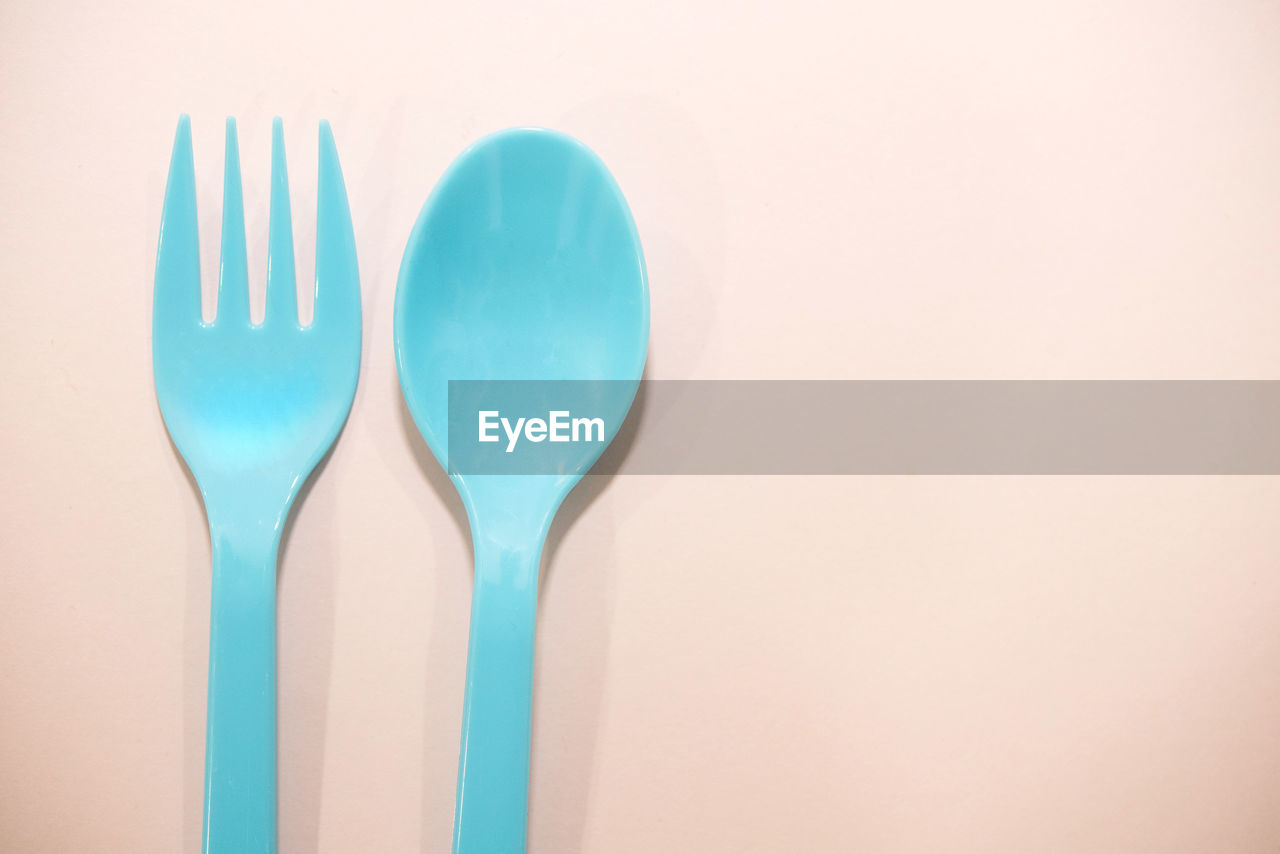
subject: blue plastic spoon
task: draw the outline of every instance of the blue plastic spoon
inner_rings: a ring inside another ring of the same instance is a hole
[[[608,393],[602,403],[606,434],[594,453],[575,457],[572,466],[556,474],[450,474],[466,508],[473,540],[475,571],[453,844],[454,854],[511,854],[525,850],[534,636],[539,562],[548,528],[563,499],[617,431],[629,407],[646,358],[650,305],[641,247],[627,204],[609,171],[593,152],[569,136],[543,129],[511,129],[480,139],[452,164],[427,201],[412,232],[400,270],[395,309],[395,346],[400,382],[410,412],[436,459],[449,469],[449,380],[621,380],[626,394]]]

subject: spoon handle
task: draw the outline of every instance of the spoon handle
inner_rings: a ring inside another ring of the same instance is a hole
[[[540,543],[533,549],[502,548],[477,537],[475,584],[473,593],[453,844],[453,854],[518,854],[525,851],[528,796],[531,702]]]
[[[217,854],[274,854],[277,850],[276,781],[276,541],[273,536],[243,535],[262,526],[244,524],[213,527],[213,556],[204,803],[203,853]]]

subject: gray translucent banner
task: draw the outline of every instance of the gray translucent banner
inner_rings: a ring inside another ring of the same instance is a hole
[[[928,474],[1132,474],[1137,475],[1280,474],[1280,381],[648,381],[640,383],[450,382],[449,471],[470,474],[543,474],[590,470],[592,474],[769,474],[773,475]],[[633,391],[636,396],[625,422],[616,423]],[[609,418],[595,430],[595,418],[611,413]],[[614,439],[605,450],[600,434]]]

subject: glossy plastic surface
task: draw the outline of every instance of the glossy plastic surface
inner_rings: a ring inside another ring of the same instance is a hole
[[[435,456],[447,468],[448,380],[619,380],[633,383],[632,391],[607,418],[610,440],[626,413],[643,369],[648,342],[649,300],[640,242],[626,202],[608,170],[594,153],[568,136],[543,129],[512,129],[486,137],[460,155],[431,194],[412,232],[400,271],[395,308],[395,345],[400,381],[411,414]],[[539,559],[552,517],[584,468],[562,475],[451,475],[468,512],[474,548],[475,574],[453,847],[456,854],[510,854],[525,850],[533,650]]]
[[[216,319],[202,321],[194,170],[190,122],[185,115],[179,121],[167,183],[157,258],[153,312],[153,366],[157,397],[168,431],[199,485],[207,514],[213,555],[203,845],[206,854],[256,854],[276,851],[276,560],[282,529],[298,490],[336,438],[350,410],[359,371],[361,336],[360,294],[351,219],[334,141],[327,122],[320,125],[319,173],[314,316],[308,327],[299,325],[282,123],[274,120],[266,311],[262,324],[251,324],[238,146],[234,120],[227,121],[220,273]]]

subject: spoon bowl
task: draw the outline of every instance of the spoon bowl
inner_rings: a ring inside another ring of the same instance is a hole
[[[632,402],[646,358],[649,321],[647,282],[638,234],[623,195],[602,161],[582,143],[549,129],[520,128],[486,136],[458,157],[432,192],[412,232],[400,270],[395,307],[395,351],[402,391],[415,424],[458,490],[468,514],[476,559],[454,840],[456,854],[506,854],[524,850],[527,807],[530,708],[538,566],[548,527],[564,498],[616,434]],[[479,401],[500,399],[538,408],[546,415],[566,391],[602,422],[597,441],[553,447],[526,430],[527,445],[555,458],[532,473],[485,473],[455,467],[450,445],[475,441]],[[475,393],[468,398],[450,393],[464,386]]]

